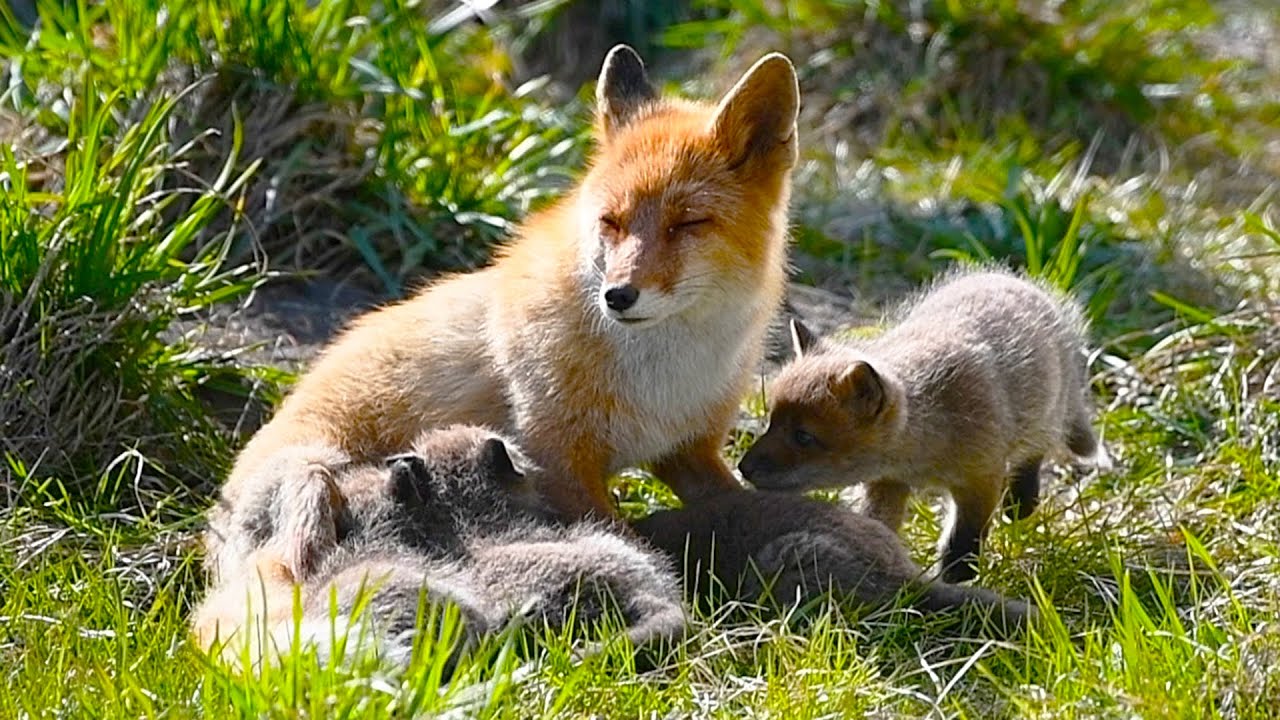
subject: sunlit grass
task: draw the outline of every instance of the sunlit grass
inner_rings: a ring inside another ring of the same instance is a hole
[[[309,269],[365,267],[366,282],[397,295],[420,268],[473,264],[529,209],[546,200],[582,162],[588,113],[581,103],[552,104],[541,80],[516,83],[516,50],[555,3],[442,28],[450,6],[428,3],[106,0],[96,3],[42,2],[39,34],[16,24],[2,5],[3,84],[0,155],[0,493],[0,668],[0,717],[719,717],[1273,717],[1280,707],[1280,535],[1280,318],[1275,307],[1280,251],[1266,148],[1277,118],[1265,76],[1244,60],[1209,56],[1180,33],[1213,27],[1217,13],[1204,2],[1058,4],[1056,19],[1011,1],[911,4],[824,2],[701,4],[666,40],[754,48],[762,35],[791,53],[800,69],[807,110],[794,220],[801,277],[853,290],[878,307],[954,260],[987,259],[1017,265],[1079,295],[1093,320],[1098,426],[1118,468],[1110,473],[1056,469],[1033,519],[995,527],[980,569],[980,584],[1042,605],[1044,620],[1012,642],[965,636],[905,611],[820,606],[787,618],[748,609],[695,615],[689,636],[668,652],[638,653],[622,642],[585,661],[574,654],[584,638],[533,628],[492,639],[465,659],[446,683],[432,615],[411,666],[394,670],[371,660],[334,668],[303,652],[256,672],[225,666],[191,647],[186,622],[201,591],[198,517],[240,438],[213,420],[200,395],[208,387],[273,394],[279,374],[206,352],[172,325],[247,295],[264,278],[260,257]],[[613,483],[622,513],[633,517],[677,500],[641,471]],[[903,536],[920,562],[931,562],[939,517],[934,503],[919,501]],[[648,23],[685,15],[667,4],[623,8]],[[743,453],[762,420],[734,432],[730,457]]]

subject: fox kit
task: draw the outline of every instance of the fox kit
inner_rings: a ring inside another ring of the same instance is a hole
[[[332,654],[331,609],[341,629],[360,629],[378,652],[395,664],[409,661],[421,598],[435,602],[446,600],[458,606],[468,641],[499,630],[514,619],[533,619],[558,628],[571,620],[588,623],[615,607],[628,626],[627,635],[637,644],[681,634],[686,621],[674,577],[665,560],[606,524],[585,521],[561,527],[547,511],[522,469],[532,467],[516,447],[494,433],[475,427],[458,426],[424,433],[413,443],[411,452],[340,471],[332,478],[312,475],[302,487],[283,488],[294,500],[267,504],[274,533],[250,556],[253,570],[215,590],[196,613],[195,634],[205,649],[248,625],[255,659],[262,654],[263,636],[287,649],[295,636],[292,596],[297,584],[303,617],[296,633],[326,656]],[[225,645],[229,658],[237,658],[240,649],[235,642]]]
[[[720,451],[763,351],[763,338],[783,296],[790,171],[797,157],[798,84],[790,61],[775,53],[760,59],[716,105],[658,96],[634,50],[618,45],[606,57],[597,87],[596,150],[586,176],[564,199],[526,220],[487,268],[437,281],[408,300],[362,316],[330,346],[240,455],[210,517],[207,561],[215,579],[240,569],[254,545],[223,540],[239,505],[259,486],[289,475],[322,472],[336,461],[366,462],[404,448],[424,428],[459,423],[486,425],[512,434],[545,471],[544,489],[552,505],[567,518],[614,515],[605,484],[608,474],[646,462],[684,498],[738,486]]]
[[[207,651],[220,644],[224,662],[238,663],[247,651],[251,667],[277,654],[288,654],[296,641],[314,648],[322,662],[333,659],[336,651],[349,645],[359,651],[371,650],[391,664],[407,665],[411,657],[420,601],[451,602],[460,609],[465,630],[473,635],[486,625],[486,618],[458,564],[380,538],[370,531],[349,539],[352,524],[344,515],[349,506],[329,474],[313,473],[294,479],[261,499],[253,517],[243,517],[247,530],[263,533],[264,542],[249,555],[248,567],[214,588],[198,606],[192,619],[193,632],[200,647]],[[339,477],[366,486],[387,473],[371,466],[350,469]]]
[[[802,602],[827,592],[837,592],[869,605],[884,605],[902,594],[920,611],[935,612],[970,606],[988,613],[998,629],[1008,634],[1022,626],[1035,611],[1024,602],[1004,599],[992,591],[923,580],[924,571],[912,562],[895,532],[876,520],[832,504],[797,495],[739,489],[678,510],[660,511],[635,523],[636,532],[678,560],[684,558],[686,591],[702,598],[722,589],[739,601],[754,602],[765,596],[783,604]]]
[[[758,488],[793,491],[867,483],[868,512],[894,529],[900,527],[910,487],[927,482],[949,490],[952,508],[939,559],[944,579],[954,582],[973,578],[975,560],[991,516],[1011,478],[1007,505],[1010,516],[1027,517],[1038,503],[1041,459],[1063,451],[1105,462],[1091,427],[1083,349],[1086,326],[1078,307],[1066,298],[1007,271],[987,269],[952,273],[903,309],[897,323],[872,340],[844,343],[816,339],[800,324],[792,323],[797,359],[781,370],[768,391],[769,427],[738,465],[744,476]]]
[[[536,619],[558,628],[571,620],[586,624],[603,616],[610,607],[617,610],[627,625],[627,635],[637,645],[681,635],[686,624],[676,580],[666,559],[604,521],[583,520],[565,526],[557,522],[540,503],[540,495],[525,474],[534,467],[513,444],[487,430],[463,425],[425,433],[408,455],[392,458],[393,504],[389,518],[385,509],[371,520],[360,520],[354,532],[391,533],[420,547],[439,547],[451,557],[458,557],[494,627],[516,616]]]

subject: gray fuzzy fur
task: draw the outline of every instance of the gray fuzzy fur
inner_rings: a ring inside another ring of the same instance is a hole
[[[423,603],[451,602],[460,609],[467,645],[516,621],[560,628],[570,621],[590,623],[615,608],[627,625],[627,634],[637,645],[682,634],[686,621],[675,577],[666,559],[604,522],[557,523],[523,475],[530,462],[502,437],[478,427],[458,426],[424,433],[409,452],[384,464],[351,466],[331,477],[311,477],[309,489],[282,488],[265,497],[260,525],[275,533],[265,547],[273,548],[300,584],[303,638],[324,657],[334,655],[332,625],[356,634],[393,665],[407,663],[413,647],[415,624]],[[272,632],[277,641],[291,642],[290,632]],[[336,491],[340,502],[320,502]]]
[[[891,313],[888,328],[878,337],[853,341],[809,340],[804,332],[792,333],[808,350],[781,371],[770,387],[771,427],[739,464],[745,477],[758,488],[793,491],[867,483],[868,511],[896,530],[902,521],[908,489],[925,485],[941,486],[949,492],[953,507],[940,561],[945,578],[962,581],[973,576],[973,562],[993,511],[1012,476],[1011,515],[1027,516],[1038,501],[1040,461],[1049,457],[1077,457],[1105,465],[1106,460],[1092,429],[1087,389],[1085,345],[1087,326],[1078,305],[1065,295],[1010,271],[988,267],[951,272]],[[819,441],[802,449],[791,439],[799,428],[809,431]],[[817,408],[829,419],[816,422]],[[851,386],[860,390],[841,396]]]
[[[926,580],[922,569],[911,560],[896,533],[878,521],[833,504],[791,494],[744,490],[725,493],[703,503],[676,510],[658,512],[633,524],[638,533],[676,559],[684,559],[686,591],[691,595],[704,598],[727,592],[729,598],[750,603],[764,600],[783,605],[800,604],[831,592],[866,605],[881,606],[902,598],[911,606],[923,612],[939,612],[967,607],[986,613],[1000,634],[1015,634],[1036,612],[1023,601],[1006,599],[991,591]]]

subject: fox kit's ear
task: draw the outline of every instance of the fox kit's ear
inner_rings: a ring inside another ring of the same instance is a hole
[[[881,377],[869,363],[860,360],[855,362],[834,379],[833,389],[855,416],[862,419],[873,419],[881,413],[887,400],[887,392]]]
[[[729,153],[732,164],[737,165],[757,157],[771,157],[775,153],[783,153],[789,167],[797,159],[796,124],[800,100],[797,77],[789,58],[779,53],[770,53],[752,66],[720,102],[713,123],[713,130],[722,148]]]
[[[480,451],[479,465],[482,472],[503,482],[515,482],[523,479],[524,475],[516,468],[505,444],[500,438],[492,437],[484,441]]]
[[[657,92],[648,80],[642,60],[634,50],[626,45],[621,44],[614,47],[606,56],[596,87],[597,112],[600,135],[605,139],[629,123],[641,107],[657,98]]]
[[[793,350],[797,359],[803,357],[814,349],[818,341],[817,337],[807,326],[797,319],[793,318],[790,321],[790,332]]]

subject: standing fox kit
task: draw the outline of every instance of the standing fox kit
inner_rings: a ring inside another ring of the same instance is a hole
[[[952,582],[970,579],[986,528],[1009,479],[1008,514],[1026,518],[1038,504],[1040,463],[1046,456],[1071,454],[1083,458],[1104,458],[1091,427],[1083,350],[1086,325],[1077,304],[1005,270],[954,272],[904,308],[897,322],[875,339],[846,343],[815,339],[799,322],[792,325],[797,360],[782,369],[769,388],[770,427],[739,463],[743,476],[759,488],[795,491],[867,483],[868,512],[895,530],[901,525],[910,488],[924,483],[940,485],[949,492],[952,506],[941,550],[942,578]]]
[[[364,315],[330,346],[239,456],[210,520],[208,564],[216,579],[241,567],[254,546],[225,536],[231,515],[254,486],[330,467],[337,457],[361,463],[403,449],[424,428],[462,423],[490,426],[511,434],[545,472],[543,493],[567,517],[614,514],[604,481],[626,466],[647,463],[680,495],[688,497],[738,485],[720,450],[757,366],[768,324],[779,306],[784,291],[789,174],[797,158],[798,83],[790,61],[777,53],[761,58],[716,105],[660,96],[648,80],[640,58],[629,47],[617,46],[606,57],[598,83],[595,157],[581,182],[564,199],[527,219],[487,268],[438,280],[408,300]]]

